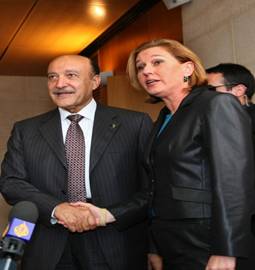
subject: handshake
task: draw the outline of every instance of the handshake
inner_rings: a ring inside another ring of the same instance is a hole
[[[115,222],[115,219],[111,213],[106,209],[97,207],[92,204],[83,202],[79,202],[71,203],[65,202],[60,204],[55,207],[54,216],[57,220],[58,224],[60,224],[72,232],[82,232],[95,229],[100,226],[106,226],[107,223]]]

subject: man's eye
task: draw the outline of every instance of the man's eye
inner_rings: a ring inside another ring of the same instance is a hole
[[[74,78],[78,77],[79,76],[75,73],[69,73],[68,72],[67,77],[71,79]]]
[[[49,75],[48,76],[48,80],[51,81],[56,80],[57,79],[57,75],[51,74]]]

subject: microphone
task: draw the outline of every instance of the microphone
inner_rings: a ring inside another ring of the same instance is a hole
[[[2,236],[2,239],[0,243],[0,270],[16,270],[16,261],[20,259],[24,252],[24,248],[26,243],[31,239],[35,224],[38,218],[38,210],[35,204],[29,201],[22,201],[13,206],[9,214],[9,223]]]

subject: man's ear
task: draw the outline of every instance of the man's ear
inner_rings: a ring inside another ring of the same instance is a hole
[[[92,79],[92,86],[93,90],[97,89],[99,86],[101,82],[101,78],[100,75],[94,75]]]
[[[235,96],[240,97],[244,96],[246,92],[247,87],[246,86],[242,84],[239,84],[232,87],[232,92]]]

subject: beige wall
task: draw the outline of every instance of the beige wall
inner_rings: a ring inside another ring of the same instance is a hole
[[[217,64],[221,62],[235,62],[247,66],[255,75],[255,52],[254,54],[255,34],[254,28],[255,22],[255,0],[192,0],[192,2],[183,6],[182,12],[183,22],[183,32],[184,44],[194,50],[201,58],[206,68]]]
[[[157,117],[160,110],[164,105],[162,102],[155,104],[150,104],[146,102],[148,95],[143,91],[135,90],[130,84],[127,76],[123,75],[118,75],[108,78],[107,91],[107,97],[108,105],[116,107],[125,108],[129,108],[129,109],[143,112],[147,112],[154,121]]]
[[[47,87],[47,83],[46,78],[40,77],[22,77],[4,76],[0,76],[0,99],[1,103],[0,108],[0,159],[2,159],[6,150],[6,145],[11,129],[13,125],[16,121],[36,115],[40,113],[45,112],[53,108],[53,105],[48,97]],[[6,226],[7,220],[7,216],[9,212],[9,208],[0,195],[0,232],[2,232],[4,226]]]

